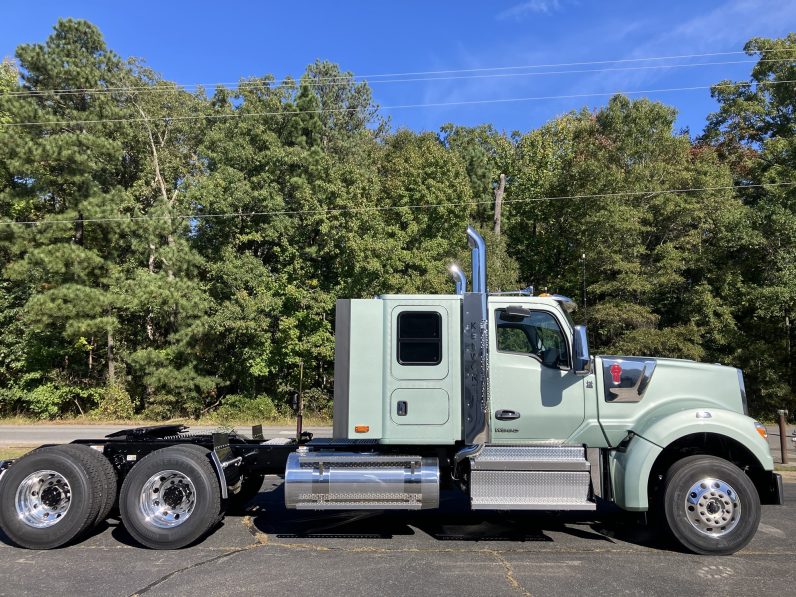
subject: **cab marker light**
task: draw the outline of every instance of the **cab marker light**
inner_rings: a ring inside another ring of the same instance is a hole
[[[754,424],[755,428],[758,433],[762,438],[767,440],[768,436],[767,431],[765,426],[759,422],[755,421]]]
[[[713,418],[711,412],[707,411],[697,411],[696,414],[696,418],[703,419]]]
[[[354,431],[357,433],[366,433],[370,430],[368,425],[358,425],[354,427]]]

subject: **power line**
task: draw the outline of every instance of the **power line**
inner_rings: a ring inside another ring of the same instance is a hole
[[[497,78],[535,77],[555,75],[600,73],[685,68],[764,63],[789,61],[792,59],[772,59],[704,62],[700,63],[666,64],[622,67],[610,67],[594,69],[583,69],[552,71],[478,74],[388,79],[370,81],[366,80],[353,82],[373,84],[392,84],[460,80],[475,80]],[[108,95],[124,92],[141,93],[170,92],[189,92],[188,87],[195,87],[194,92],[203,84],[180,85],[176,83],[166,85],[95,88],[90,90],[25,90],[2,93],[0,96],[17,97],[40,97],[50,95],[81,95],[85,93]],[[320,80],[313,79],[309,81],[284,80],[280,81],[241,81],[236,84],[228,83],[215,83],[213,87],[223,87],[231,91],[247,89],[254,89],[274,85],[274,89],[281,85],[319,87],[329,84]],[[347,77],[338,84],[345,85],[353,80]]]
[[[432,204],[419,204],[403,206],[368,206],[348,208],[330,208],[303,210],[278,210],[232,213],[188,214],[153,216],[135,216],[77,219],[65,219],[18,221],[0,221],[0,226],[31,226],[43,224],[107,223],[128,222],[240,218],[279,215],[307,215],[329,213],[364,212],[375,212],[399,210],[431,209],[446,207],[472,206],[493,203],[492,200],[452,202]],[[617,192],[560,196],[537,197],[518,199],[504,199],[503,203],[522,203],[542,201],[573,200],[646,196],[650,198],[657,195],[726,190],[734,190],[771,187],[796,186],[796,180],[784,182],[690,188]]]
[[[160,117],[140,117],[80,120],[38,121],[0,123],[0,127],[45,126],[109,123],[202,120],[200,119],[217,120],[232,118],[274,116],[286,116],[304,114],[337,113],[356,112],[361,108],[336,108],[330,109],[270,111],[264,112],[235,112],[223,114],[212,114],[176,115]],[[563,99],[570,99],[613,96],[618,94],[629,95],[689,91],[744,86],[752,86],[748,81],[737,83],[638,90],[620,90],[604,92],[494,99],[453,101],[383,106],[377,108],[381,110],[409,109],[509,103]],[[796,80],[783,80],[781,81],[764,81],[757,84],[760,86],[778,85],[796,83]]]
[[[554,68],[576,66],[589,66],[611,64],[620,64],[653,61],[740,55],[748,55],[747,51],[727,51],[635,58],[572,62],[489,67],[462,69],[453,69],[358,75],[353,74],[314,78],[313,82],[320,83],[326,81],[347,80],[366,80],[373,83],[372,79],[435,75],[528,69],[537,68]],[[123,87],[105,87],[47,90],[50,93],[91,92],[103,92],[133,90],[139,89],[145,90],[154,88],[149,85]],[[232,87],[238,82],[218,82],[216,83],[200,83],[174,84],[181,88],[194,87]],[[780,48],[782,49],[759,50],[753,53],[765,54],[776,52],[796,52],[796,48]],[[285,78],[270,82],[277,85],[297,81],[301,78]]]

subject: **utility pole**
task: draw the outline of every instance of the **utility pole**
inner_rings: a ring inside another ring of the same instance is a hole
[[[584,325],[588,325],[587,306],[586,281],[586,255],[584,251],[581,258],[582,272],[582,302],[584,313]]]
[[[788,313],[785,316],[785,332],[786,348],[788,372],[789,381],[792,385],[794,383],[793,370],[792,348],[791,339],[791,324],[790,319]]]
[[[494,224],[494,232],[497,237],[499,237],[501,233],[501,219],[502,203],[505,190],[505,182],[506,176],[502,172],[499,177],[499,183],[495,190],[495,201]]]
[[[84,227],[84,223],[83,216],[82,212],[78,212],[77,217],[75,221],[75,230],[73,238],[73,242],[78,245],[83,246]]]

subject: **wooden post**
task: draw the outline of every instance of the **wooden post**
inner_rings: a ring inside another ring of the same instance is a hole
[[[502,172],[499,177],[499,183],[495,191],[495,204],[494,227],[494,234],[499,237],[501,232],[501,221],[502,203],[505,190],[505,182],[506,176]]]
[[[303,430],[303,411],[304,407],[303,402],[303,360],[300,363],[300,373],[299,388],[297,404],[297,419],[296,438],[297,442],[301,442],[301,437]]]
[[[780,436],[781,458],[782,464],[788,464],[787,439],[786,417],[787,411],[785,410],[778,410],[779,420],[778,419]]]

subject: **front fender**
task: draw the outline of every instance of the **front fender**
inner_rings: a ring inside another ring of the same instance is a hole
[[[627,510],[643,511],[648,509],[648,483],[653,464],[664,448],[681,438],[692,434],[709,433],[728,437],[745,447],[759,463],[763,470],[772,471],[774,464],[767,441],[759,435],[755,428],[753,419],[735,412],[718,409],[689,409],[653,421],[645,427],[631,430],[636,434],[623,452],[615,451],[610,453],[609,466],[616,504]],[[710,418],[698,418],[697,413],[704,417],[709,413]]]

